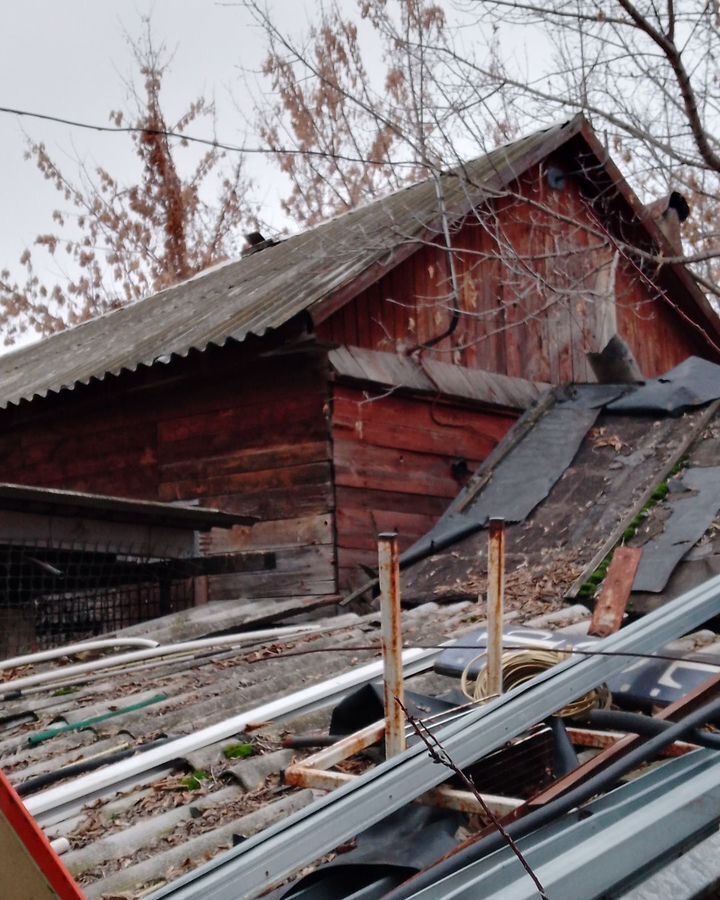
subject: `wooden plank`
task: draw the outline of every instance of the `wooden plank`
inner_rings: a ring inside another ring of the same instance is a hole
[[[387,420],[405,423],[412,422],[413,426],[426,428],[453,427],[459,430],[470,429],[478,433],[502,433],[502,428],[516,420],[517,415],[509,410],[488,410],[484,404],[480,407],[461,401],[444,400],[440,398],[412,397],[376,392],[369,396],[363,391],[343,385],[336,385],[334,390],[333,407],[333,420],[350,427],[357,421],[360,412],[363,423],[387,424]],[[498,431],[492,432],[494,423]]]
[[[442,430],[442,426],[438,426],[434,429],[413,428],[400,423],[396,426],[390,422],[386,424],[366,423],[359,420],[351,427],[341,423],[336,424],[336,439],[356,441],[361,444],[366,444],[390,450],[407,450],[452,460],[462,457],[466,459],[471,470],[483,460],[497,445],[504,435],[512,426],[512,421],[503,422],[502,428],[493,422],[492,434],[479,434],[470,430],[454,431]]]
[[[263,520],[279,520],[325,513],[334,507],[334,494],[332,484],[329,480],[317,484],[297,485],[290,492],[286,487],[273,490],[268,489],[258,492],[244,492],[237,494],[227,494],[209,495],[203,498],[203,505],[238,513],[257,516]],[[184,499],[179,497],[175,498],[168,491],[168,499]]]
[[[337,485],[349,487],[390,490],[414,494],[423,494],[427,492],[435,496],[443,496],[451,500],[458,492],[458,482],[453,478],[449,459],[438,456],[362,445],[352,441],[337,440],[334,445],[335,461],[335,480]]]
[[[210,534],[208,544],[208,552],[228,552],[259,548],[276,550],[296,546],[308,546],[320,544],[330,544],[334,543],[333,513],[325,513],[287,519],[262,521],[251,527],[237,526],[231,529],[213,529]]]
[[[175,419],[163,420],[158,423],[158,440],[161,447],[173,448],[177,454],[177,448],[187,444],[191,446],[193,439],[227,435],[232,449],[233,442],[242,437],[256,435],[256,444],[260,443],[258,430],[273,429],[273,433],[283,434],[279,426],[293,422],[304,422],[306,426],[305,437],[306,442],[314,432],[312,416],[322,411],[325,398],[321,391],[306,395],[275,397],[263,403],[248,403],[216,411]]]
[[[414,513],[438,517],[447,509],[447,501],[445,497],[426,494],[408,494],[403,491],[391,491],[345,487],[338,485],[335,492],[338,511],[346,509],[385,510],[410,513]]]
[[[600,637],[606,637],[620,629],[642,554],[642,548],[619,547],[614,554],[605,579],[600,596],[595,605],[588,634]]]
[[[52,546],[99,547],[108,552],[132,550],[137,556],[187,558],[196,555],[195,534],[192,530],[158,526],[135,525],[127,522],[111,522],[94,519],[90,516],[80,517],[55,516],[7,510],[0,515],[0,541],[48,544]]]
[[[278,444],[270,446],[241,447],[229,453],[216,456],[208,456],[171,463],[161,464],[159,468],[161,482],[178,482],[228,474],[239,474],[325,461],[330,459],[331,450],[328,441],[311,441],[289,444]]]
[[[329,484],[331,476],[329,463],[324,461],[280,468],[213,476],[200,480],[191,479],[175,482],[166,482],[160,485],[159,492],[161,499],[197,498],[205,496],[223,494],[253,494],[281,489],[290,489],[296,486],[303,486]]]

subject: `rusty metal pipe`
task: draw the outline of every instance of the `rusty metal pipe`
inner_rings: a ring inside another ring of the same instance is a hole
[[[381,612],[381,636],[384,672],[385,745],[387,758],[401,753],[406,749],[405,716],[398,700],[404,704],[404,687],[402,661],[402,648],[399,551],[397,533],[383,533],[378,535],[378,566]]]
[[[502,679],[503,625],[505,572],[505,524],[503,518],[491,518],[489,524],[487,606],[487,693],[491,696],[501,695],[503,688]]]

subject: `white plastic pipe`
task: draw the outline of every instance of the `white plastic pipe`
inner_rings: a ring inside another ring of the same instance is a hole
[[[79,799],[97,795],[127,779],[167,763],[208,745],[229,738],[254,724],[271,721],[285,715],[326,703],[352,689],[382,676],[383,668],[382,661],[375,661],[315,685],[300,690],[199,730],[195,732],[87,774],[69,782],[28,797],[24,802],[31,814],[35,816],[72,804]],[[405,674],[415,674],[428,668],[441,651],[437,649],[432,650],[410,649],[403,652],[403,663],[406,668]]]
[[[0,683],[0,694],[14,693],[36,685],[52,683],[61,680],[65,681],[88,672],[111,668],[119,665],[142,660],[186,653],[197,650],[264,641],[316,632],[321,629],[317,626],[307,625],[305,626],[289,626],[184,642],[175,644],[158,646],[133,652],[117,654],[89,662],[63,667]]]
[[[118,647],[134,647],[151,648],[159,646],[159,642],[146,638],[129,638],[90,640],[21,656],[13,657],[0,661],[0,670],[39,663],[83,652]]]

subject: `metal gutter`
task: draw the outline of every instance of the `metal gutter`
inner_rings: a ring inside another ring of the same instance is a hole
[[[422,745],[416,745],[317,801],[152,896],[156,898],[172,896],[178,900],[201,897],[205,900],[238,900],[242,897],[254,897],[299,868],[315,860],[447,779],[447,771],[431,761]],[[603,681],[626,666],[627,660],[620,655],[572,658],[481,708],[470,712],[466,717],[439,730],[436,735],[458,766],[464,768]],[[624,651],[650,652],[698,626],[720,612],[720,576],[716,577],[597,644],[595,649],[621,655]]]
[[[517,842],[524,856],[553,900],[592,900],[631,880],[639,881],[647,869],[701,835],[720,821],[720,759],[716,751],[697,751],[666,764],[584,807],[581,814],[575,811]],[[537,890],[506,847],[412,895],[413,900],[474,900],[479,897],[501,897],[505,900],[536,900]]]

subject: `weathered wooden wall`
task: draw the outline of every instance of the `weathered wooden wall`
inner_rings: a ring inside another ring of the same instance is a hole
[[[452,237],[461,296],[461,317],[455,332],[426,353],[444,361],[533,380],[557,383],[594,380],[585,354],[601,349],[615,328],[629,342],[646,376],[661,374],[691,354],[706,355],[708,347],[665,299],[649,288],[629,261],[622,257],[612,266],[614,252],[571,175],[560,191],[548,186],[545,163],[526,174],[513,191],[469,219]],[[444,249],[426,245],[318,326],[319,335],[334,341],[372,349],[401,352],[431,339],[445,331],[451,319],[447,253]]]
[[[490,411],[467,404],[441,402],[434,398],[398,393],[369,401],[365,390],[347,383],[335,385],[332,417],[337,519],[337,551],[340,588],[348,588],[357,582],[361,565],[375,566],[377,562],[376,534],[381,531],[398,531],[403,550],[427,532],[458,492],[465,479],[453,474],[453,461],[464,459],[470,473],[484,459],[512,425],[516,417],[512,412]]]
[[[268,596],[324,595],[335,592],[333,493],[328,421],[328,384],[325,355],[301,354],[262,358],[238,346],[207,352],[150,373],[138,373],[43,400],[4,415],[0,449],[5,481],[168,501],[191,500],[214,507],[259,516],[263,521],[255,529],[237,528],[212,534],[211,552],[264,548],[278,550],[278,570],[250,575],[223,576],[211,583],[211,599],[243,595]]]

